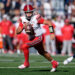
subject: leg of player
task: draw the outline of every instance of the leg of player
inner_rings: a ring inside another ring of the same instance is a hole
[[[20,69],[28,68],[30,66],[29,63],[29,52],[28,48],[25,48],[23,49],[24,55],[25,60],[23,64],[17,67]]]
[[[68,58],[65,60],[64,60],[63,64],[65,65],[71,62],[75,57],[75,55],[73,55],[73,56]]]
[[[46,59],[50,61],[52,65],[52,69],[51,72],[55,72],[58,65],[58,62],[54,60],[53,59],[48,52],[46,52],[43,46],[43,41],[42,43],[41,37],[36,37],[33,41],[29,41],[25,44],[24,44],[23,48],[26,50],[27,50],[32,46],[36,48],[39,53],[40,54],[46,58]],[[23,64],[22,66],[23,67],[19,69],[24,69],[25,68]],[[39,41],[39,42],[38,43],[38,41]]]
[[[24,65],[27,67],[29,67],[29,50],[28,49],[24,49],[24,54],[25,60]]]
[[[38,50],[38,53],[43,56],[48,60],[51,62],[52,66],[51,72],[55,72],[57,67],[59,63],[52,58],[48,52],[46,52],[42,44],[42,43],[39,44],[34,47]]]

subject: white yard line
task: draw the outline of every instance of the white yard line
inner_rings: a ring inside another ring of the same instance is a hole
[[[16,61],[12,59],[0,59],[0,62],[6,63],[7,62],[12,62],[16,63],[19,62],[17,63],[24,62],[24,60],[14,62]],[[40,62],[37,60],[30,60],[30,63],[36,63],[34,62],[39,63],[51,63],[48,61],[40,61]],[[75,64],[75,62],[70,62],[72,63],[68,63],[71,64]],[[59,62],[59,64],[63,64],[63,62]]]
[[[48,66],[38,66],[40,67],[37,66],[35,67],[28,67],[31,68],[52,68]],[[75,66],[60,66],[57,68],[75,68]],[[5,69],[3,68],[7,69],[11,68],[9,69],[16,69],[14,68],[18,69],[18,67],[0,67],[0,69]]]
[[[0,59],[0,62],[13,62],[14,60],[2,59]]]

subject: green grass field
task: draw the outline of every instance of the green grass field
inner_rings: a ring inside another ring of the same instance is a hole
[[[75,75],[75,60],[74,60],[70,63],[69,64],[64,66],[62,62],[64,62],[62,61],[68,57],[69,56],[62,56],[64,57],[60,56],[53,56],[53,58],[57,60],[57,62],[58,60],[60,64],[59,67],[58,67],[56,72],[52,73],[50,72],[51,68],[51,66],[50,62],[49,62],[41,56],[39,55],[30,55],[30,67],[22,70],[18,69],[17,66],[18,66],[24,62],[24,59],[23,54],[18,55],[16,54],[11,55],[9,54],[0,54],[0,75]]]

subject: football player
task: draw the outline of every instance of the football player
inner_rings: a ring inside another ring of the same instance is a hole
[[[46,20],[42,17],[41,16],[40,14],[34,15],[34,8],[30,5],[28,4],[24,6],[24,8],[25,16],[20,18],[22,21],[22,25],[21,25],[17,28],[16,33],[18,34],[22,32],[22,30],[26,30],[25,31],[29,36],[29,40],[25,42],[25,43],[22,47],[24,51],[25,54],[25,50],[29,50],[30,47],[34,47],[38,52],[39,54],[43,56],[48,60],[51,62],[52,66],[51,72],[55,72],[58,65],[58,62],[53,59],[48,52],[46,52],[43,46],[43,37],[44,39],[42,28],[41,30],[40,24],[45,24],[49,25],[49,28],[51,33],[51,37],[54,38],[54,34],[52,33],[54,33],[53,26],[52,26],[50,21]],[[23,69],[30,66],[26,65],[25,61],[24,64],[23,64],[18,67],[19,69]]]

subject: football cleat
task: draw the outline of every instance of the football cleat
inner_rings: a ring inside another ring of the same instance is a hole
[[[29,67],[29,63],[28,65],[21,64],[23,65],[18,66],[19,70],[20,69],[28,68]]]
[[[72,61],[73,60],[73,56],[68,58],[62,63],[65,65],[66,65]]]
[[[52,68],[50,72],[55,72],[56,70],[56,68]]]
[[[55,72],[57,67],[58,67],[59,63],[56,61],[52,61],[52,68],[50,72]]]

